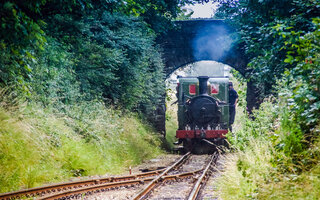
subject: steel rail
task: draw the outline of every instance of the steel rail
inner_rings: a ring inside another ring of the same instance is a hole
[[[151,178],[144,178],[146,179],[138,180],[131,180],[119,182],[112,183],[108,183],[95,186],[90,186],[85,188],[81,188],[75,189],[71,191],[66,191],[48,196],[37,198],[37,200],[52,200],[62,198],[66,198],[74,196],[81,194],[84,194],[88,192],[101,191],[105,191],[103,190],[124,186],[131,186],[140,184],[146,182],[150,182],[155,179]],[[182,178],[194,176],[194,174],[196,174],[202,171],[203,169],[199,170],[198,170],[190,172],[180,173],[182,174],[169,175],[162,177],[164,181],[165,180],[175,180],[179,178]]]
[[[28,198],[52,193],[59,192],[65,190],[70,190],[73,188],[77,188],[92,185],[97,185],[106,183],[123,181],[147,177],[152,176],[159,174],[165,170],[166,169],[160,169],[162,170],[158,170],[150,172],[142,173],[134,175],[126,176],[112,177],[100,178],[85,180],[70,182],[68,182],[38,187],[22,190],[6,193],[4,193],[0,194],[0,200],[4,200],[19,199],[26,197]]]
[[[135,196],[134,196],[133,200],[136,200],[141,199],[149,193],[156,185],[159,181],[163,180],[163,176],[167,174],[169,171],[183,163],[186,159],[190,157],[191,153],[189,152],[183,156],[176,162],[169,167],[164,171],[157,177],[151,181],[148,185]]]
[[[216,151],[212,156],[212,157],[210,161],[207,165],[207,166],[200,177],[198,179],[198,181],[197,181],[189,195],[188,200],[195,200],[197,197],[202,186],[205,184],[206,180],[205,180],[207,175],[209,174],[211,170],[210,169],[212,164],[217,162],[218,154]]]

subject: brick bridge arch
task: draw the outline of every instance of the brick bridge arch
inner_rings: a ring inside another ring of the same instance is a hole
[[[248,71],[247,66],[248,61],[245,57],[243,51],[236,46],[232,41],[235,41],[237,36],[233,29],[222,20],[202,19],[200,20],[176,21],[174,23],[174,28],[170,30],[165,34],[161,35],[157,38],[157,43],[162,47],[162,58],[165,64],[164,71],[167,78],[177,69],[191,63],[204,60],[210,60],[220,62],[229,65],[245,77],[246,77]],[[249,81],[247,84],[247,107],[249,111],[258,105],[257,92],[258,91],[254,86],[253,82]],[[163,131],[164,123],[161,119],[157,124],[157,129]],[[159,113],[164,113],[163,111]]]

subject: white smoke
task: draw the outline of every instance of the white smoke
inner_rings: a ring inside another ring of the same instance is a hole
[[[211,60],[220,61],[226,54],[230,49],[233,41],[229,34],[227,29],[225,26],[221,25],[210,25],[199,29],[193,42],[193,48],[194,56],[196,60]]]

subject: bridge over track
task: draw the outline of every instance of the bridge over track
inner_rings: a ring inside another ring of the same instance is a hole
[[[243,75],[245,75],[247,62],[242,55],[244,54],[240,50],[233,47],[231,43],[236,36],[232,29],[222,20],[189,20],[187,21],[176,21],[174,29],[169,31],[168,33],[159,37],[157,41],[163,49],[163,57],[165,64],[165,74],[168,76],[177,69],[188,64],[198,61],[205,60],[212,60],[226,64],[232,67],[238,71]]]
[[[199,20],[176,21],[173,29],[169,30],[166,34],[162,35],[157,38],[157,43],[163,48],[162,57],[166,68],[164,69],[166,77],[169,77],[175,70],[188,64],[203,60],[210,60],[220,62],[229,65],[245,77],[248,73],[247,64],[248,62],[243,55],[243,50],[233,43],[237,36],[233,29],[222,20],[203,19]],[[249,112],[260,103],[257,98],[257,88],[255,88],[253,82],[249,81],[247,85],[247,105]],[[157,126],[159,130],[163,130],[164,122],[159,121]],[[157,113],[166,113],[159,108]],[[158,120],[162,120],[164,117],[158,116]]]

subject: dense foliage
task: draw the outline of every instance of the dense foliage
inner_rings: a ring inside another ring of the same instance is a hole
[[[229,138],[234,147],[238,150],[236,154],[226,165],[226,172],[223,176],[221,189],[224,197],[228,199],[285,199],[289,197],[293,199],[319,199],[320,195],[318,187],[320,181],[319,176],[319,167],[320,155],[319,150],[320,116],[320,94],[319,90],[320,82],[320,67],[319,63],[320,55],[320,2],[315,0],[285,0],[281,1],[265,0],[216,0],[221,3],[217,15],[224,18],[237,29],[240,38],[239,45],[245,49],[245,55],[250,61],[248,66],[251,70],[247,77],[254,80],[259,91],[260,98],[265,101],[258,110],[253,113],[254,120],[245,117],[241,119],[241,127],[234,135]]]
[[[102,99],[106,102],[132,110],[136,110],[150,113],[158,103],[164,90],[163,76],[162,72],[163,68],[158,46],[154,43],[155,36],[170,27],[171,22],[181,11],[179,6],[185,4],[188,0],[181,1],[177,0],[172,1],[164,0],[152,2],[144,0],[125,0],[121,1],[111,0],[100,0],[96,1],[88,0],[64,1],[58,0],[8,1],[0,2],[0,18],[1,22],[0,37],[0,82],[1,86],[13,85],[16,91],[32,100],[40,101],[45,105],[52,104],[60,109],[63,105],[85,100]]]
[[[0,1],[0,169],[0,192],[6,192],[22,188],[38,186],[50,182],[64,181],[74,176],[84,176],[109,173],[118,173],[131,165],[135,165],[161,152],[159,138],[145,122],[141,120],[139,115],[128,112],[128,110],[150,114],[158,103],[164,90],[163,69],[159,48],[154,41],[157,34],[161,32],[180,11],[178,7],[179,1],[158,1],[151,4],[147,1],[89,0],[37,0],[19,1]]]
[[[245,50],[245,55],[250,60],[249,67],[252,73],[247,76],[255,81],[259,90],[261,100],[262,99],[275,92],[274,88],[276,81],[284,75],[284,71],[287,76],[287,83],[292,90],[291,97],[291,102],[292,110],[296,114],[294,120],[302,125],[305,132],[309,132],[319,121],[320,106],[318,106],[320,99],[318,89],[319,81],[318,77],[319,65],[319,25],[320,5],[319,1],[311,0],[306,1],[302,0],[286,0],[282,1],[264,0],[217,0],[220,4],[217,14],[218,17],[224,18],[237,29],[240,36],[240,44]]]
[[[254,199],[277,199],[281,200],[290,199],[320,199],[319,187],[320,179],[319,161],[320,163],[319,139],[306,149],[303,142],[303,134],[300,128],[290,121],[291,114],[287,106],[286,98],[277,101],[272,97],[261,105],[259,110],[254,111],[255,120],[251,120],[245,115],[238,119],[242,127],[236,131],[233,137],[228,137],[237,151],[227,156],[224,160],[224,171],[218,181],[218,188],[221,199],[233,199],[237,200]]]
[[[64,55],[60,55],[68,57],[66,61],[61,63],[65,65],[63,70],[68,69],[74,71],[76,78],[79,82],[79,89],[86,99],[99,98],[101,95],[105,100],[110,101],[115,104],[121,105],[129,109],[138,109],[144,111],[146,106],[152,106],[152,104],[157,104],[163,88],[162,79],[162,65],[159,54],[154,46],[153,37],[141,21],[133,19],[128,17],[112,15],[106,12],[103,15],[92,18],[87,17],[79,20],[75,19],[71,16],[56,15],[46,20],[58,26],[47,28],[47,32],[54,38],[59,38],[58,40],[52,39],[62,44]],[[52,58],[48,57],[44,62],[54,64],[54,60],[50,61]],[[46,81],[44,79],[42,84],[36,83],[36,85],[43,85]],[[43,88],[49,93],[52,92],[47,88]],[[68,94],[62,94],[64,99]],[[45,50],[40,53],[46,53]],[[71,66],[67,64],[71,62]]]

